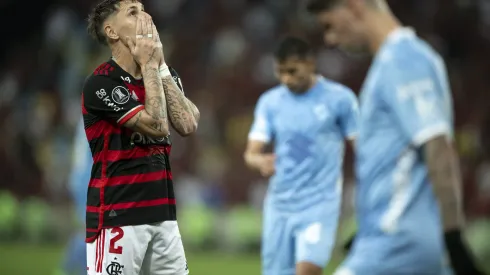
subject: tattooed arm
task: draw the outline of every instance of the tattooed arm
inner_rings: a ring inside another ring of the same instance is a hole
[[[167,106],[170,123],[177,132],[182,136],[187,136],[195,132],[200,118],[200,113],[196,106],[188,99],[187,99],[182,91],[182,84],[176,71],[172,68],[166,65],[163,51],[158,52],[161,56],[159,65],[160,75]],[[162,45],[156,25],[152,23],[153,36],[158,45]],[[179,81],[179,85],[175,82],[173,76]],[[165,73],[161,74],[163,69]]]
[[[168,128],[167,109],[162,84],[156,69],[147,68],[143,73],[145,77],[146,93],[146,101],[144,105],[130,96],[130,91],[119,82],[103,75],[93,76],[89,77],[84,85],[83,100],[83,106],[86,112],[99,116],[112,122],[149,136],[157,138],[166,137],[169,133]],[[113,94],[119,89],[120,93],[126,94],[129,98],[123,103],[114,101]]]
[[[165,95],[168,109],[168,112],[171,124],[176,131],[182,136],[187,136],[195,132],[197,128],[200,116],[199,112],[196,106],[188,99],[184,95],[173,79],[171,75],[163,77],[161,81]]]
[[[154,29],[152,20],[148,15],[143,14],[137,18],[136,39],[136,43],[127,37],[126,41],[135,61],[140,65],[145,87],[145,105],[143,110],[127,121],[124,125],[136,131],[155,137],[164,137],[168,135],[169,131],[166,100],[162,82],[160,79],[159,68],[159,64],[162,60],[163,56],[162,50],[159,42],[155,36],[151,35]]]
[[[168,67],[169,71],[181,92],[184,93],[184,91],[183,84],[179,75],[176,70],[170,67]],[[192,101],[185,97],[184,97],[186,101],[190,108],[190,110],[196,121],[198,124],[200,117],[200,113],[197,107]]]
[[[443,136],[439,136],[429,141],[425,144],[424,149],[430,177],[432,182],[434,191],[439,203],[439,209],[442,220],[444,231],[444,238],[447,252],[454,274],[461,275],[471,274],[480,275],[484,274],[480,269],[471,249],[468,245],[462,232],[463,228],[463,211],[461,205],[461,179],[457,154],[451,143]]]
[[[461,196],[461,180],[459,166],[455,150],[445,136],[439,136],[427,142],[424,146],[424,152],[430,178],[433,185],[434,192],[439,202],[442,221],[445,230],[458,229],[462,221]]]
[[[144,110],[141,111],[125,123],[125,126],[134,130],[135,131],[140,132],[153,137],[164,137],[169,135],[169,126],[168,121],[166,99],[163,90],[162,82],[160,80],[158,69],[148,66],[142,67],[142,73],[145,85],[145,103]]]
[[[199,110],[195,104],[190,100],[187,97],[186,100],[191,110],[193,116],[197,123],[199,123],[200,118],[200,114]]]

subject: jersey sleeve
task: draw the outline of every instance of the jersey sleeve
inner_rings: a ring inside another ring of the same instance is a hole
[[[359,110],[358,101],[355,95],[351,90],[347,90],[344,95],[341,99],[338,105],[339,111],[339,123],[341,131],[345,139],[356,139],[358,132],[359,114]]]
[[[271,141],[273,133],[269,107],[265,96],[261,96],[259,100],[256,105],[254,113],[254,120],[251,127],[248,137],[249,140],[258,141],[268,143]]]
[[[122,125],[125,123],[140,111],[144,109],[144,106],[132,97],[131,92],[123,85],[105,76],[97,76],[95,77],[90,77],[85,84],[83,91],[83,106],[87,112],[99,116],[103,118]]]
[[[443,90],[449,85],[444,85],[435,75],[428,66],[423,67],[421,66],[410,69],[410,65],[408,63],[405,70],[401,68],[390,70],[390,76],[387,80],[387,86],[384,90],[384,97],[390,107],[390,111],[394,114],[396,121],[403,131],[405,136],[414,146],[419,147],[435,137],[443,135],[451,138],[451,121],[450,92]]]

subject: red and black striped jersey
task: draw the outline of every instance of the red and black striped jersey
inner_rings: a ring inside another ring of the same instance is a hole
[[[83,88],[82,103],[82,110],[86,134],[92,154],[93,162],[87,197],[86,220],[86,242],[93,242],[101,229],[120,226],[146,224],[168,220],[176,220],[175,198],[169,161],[171,146],[169,137],[158,139],[152,138],[126,128],[122,125],[144,108],[145,92],[143,81],[136,79],[125,72],[115,61],[111,60],[97,67],[93,74],[88,77]],[[177,82],[181,88],[180,78]]]

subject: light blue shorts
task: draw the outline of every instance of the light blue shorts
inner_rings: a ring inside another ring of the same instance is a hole
[[[266,204],[264,210],[264,216],[262,240],[262,275],[294,275],[295,271],[296,263],[303,262],[311,263],[323,268],[327,265],[334,247],[340,209],[340,200],[326,203],[310,207],[304,211],[292,214],[275,210],[273,206]]]

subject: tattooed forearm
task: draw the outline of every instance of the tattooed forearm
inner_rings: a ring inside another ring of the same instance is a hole
[[[199,122],[200,118],[200,113],[196,105],[191,101],[187,98],[186,99],[187,103],[191,110],[193,116],[197,123]]]
[[[452,229],[456,228],[460,225],[462,217],[460,182],[461,182],[458,162],[456,153],[445,137],[438,137],[426,143],[424,147],[424,151],[430,179],[433,185],[433,189],[439,203],[440,211],[443,224],[445,229]]]
[[[162,83],[164,92],[166,97],[166,101],[168,109],[170,120],[173,126],[178,133],[182,135],[188,135],[196,131],[199,118],[199,112],[196,106],[190,102],[180,90],[174,81],[171,76],[162,78],[161,84]]]
[[[132,129],[138,126],[139,122],[141,118],[142,113],[140,111],[137,115],[136,113],[135,120],[131,122],[131,123],[127,125],[127,127]]]
[[[145,95],[145,109],[150,116],[154,119],[150,126],[153,129],[160,132],[168,132],[168,126],[167,107],[165,94],[163,91],[163,85],[160,79],[159,72],[157,68],[148,67],[143,69],[142,72],[145,85],[146,94]]]

